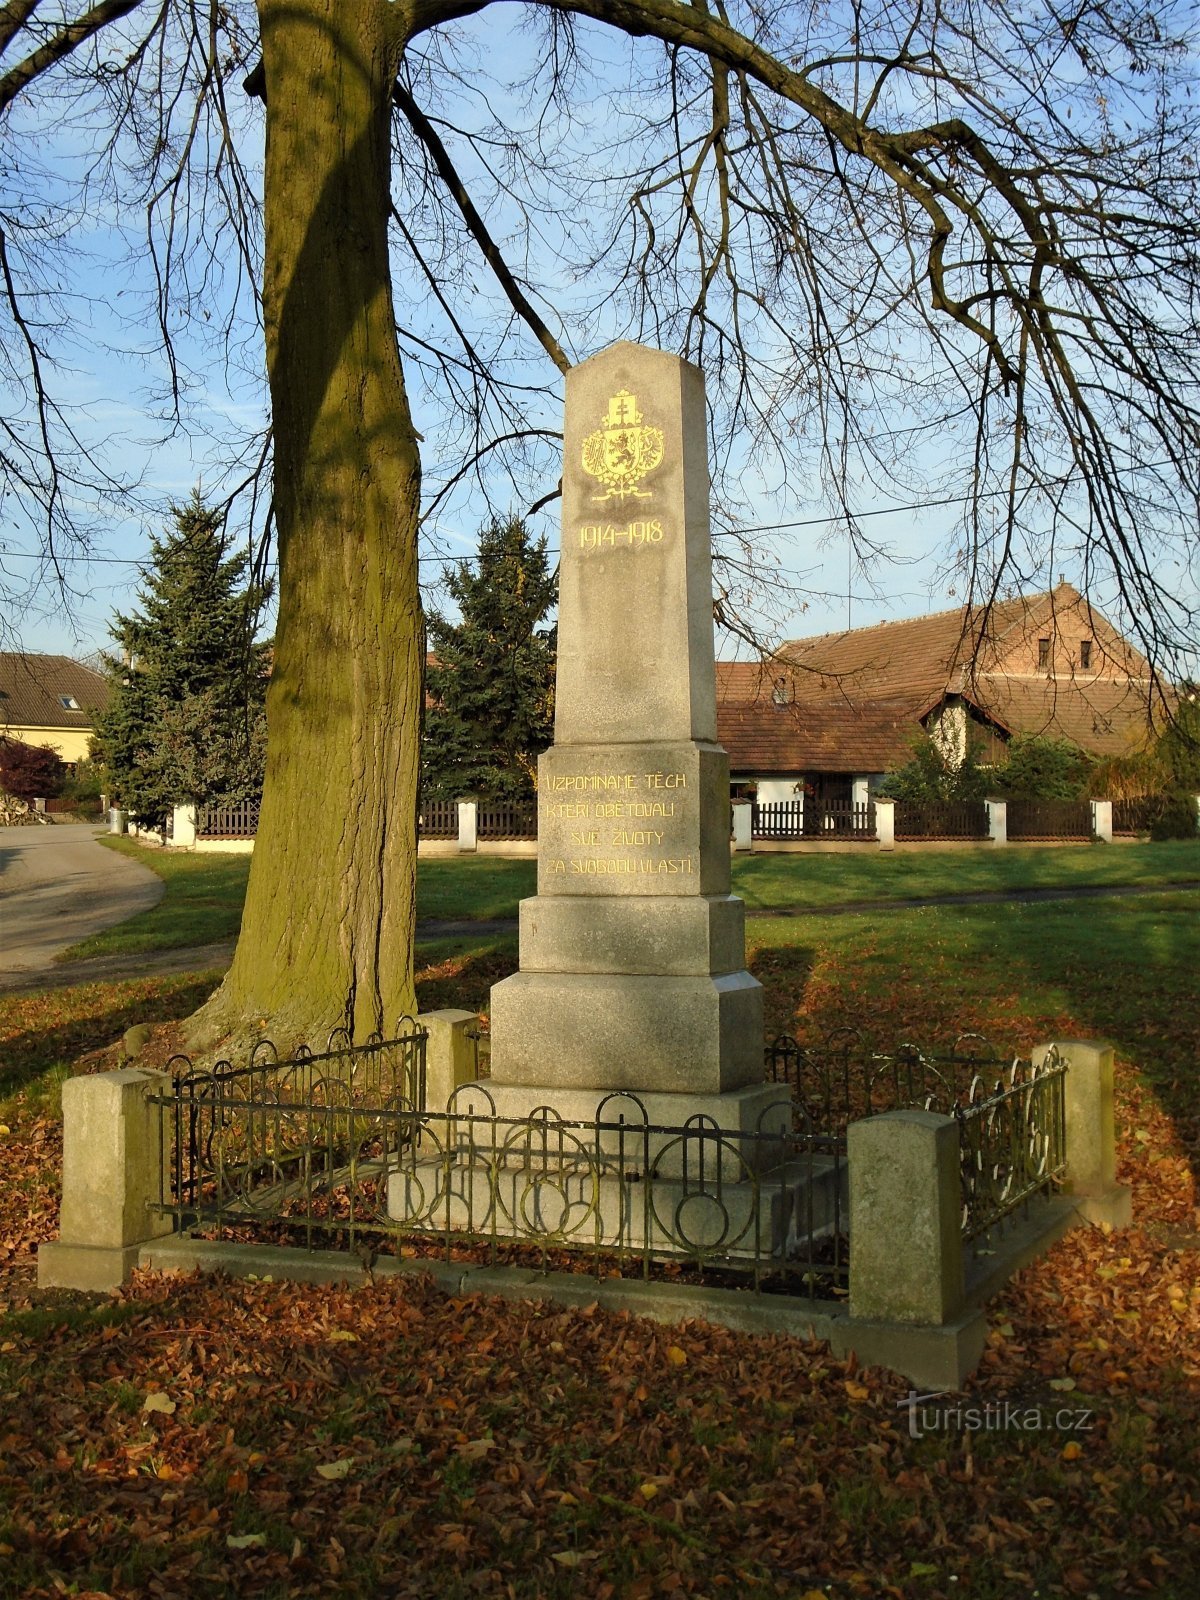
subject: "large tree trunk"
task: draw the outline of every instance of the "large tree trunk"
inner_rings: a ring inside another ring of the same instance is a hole
[[[264,307],[273,420],[280,608],[268,702],[268,762],[262,810],[238,948],[223,986],[196,1019],[198,1037],[262,1026],[289,1040],[344,1024],[360,1037],[412,1010],[418,753],[423,636],[415,559],[420,465],[398,354],[388,263],[389,105],[401,48],[395,8],[379,0],[259,0],[267,106]]]

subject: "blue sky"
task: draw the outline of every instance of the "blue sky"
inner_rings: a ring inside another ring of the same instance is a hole
[[[188,376],[185,421],[173,429],[163,423],[167,367],[145,314],[154,287],[149,263],[133,230],[115,230],[111,213],[99,206],[82,208],[70,220],[70,242],[76,252],[62,302],[69,327],[57,389],[76,408],[72,417],[86,441],[104,446],[109,468],[136,488],[116,500],[97,524],[91,559],[67,564],[70,606],[63,606],[53,581],[38,584],[37,535],[11,502],[0,505],[0,569],[17,602],[10,607],[7,638],[29,649],[84,655],[106,646],[111,613],[131,607],[150,533],[164,523],[168,502],[186,498],[195,484],[215,494],[227,479],[229,442],[262,426],[266,416],[258,334],[246,317],[232,363],[200,319],[179,318],[172,330]],[[763,586],[759,604],[769,635],[790,637],[953,606],[964,592],[954,570],[955,504],[936,504],[956,463],[928,440],[914,452],[894,493],[863,490],[857,500],[863,532],[887,553],[868,575],[851,567],[845,535],[829,522],[819,486],[794,473],[784,489],[745,462],[737,511],[742,527],[799,524],[757,537]],[[52,209],[92,149],[93,137],[80,119],[48,122],[44,117],[17,130],[31,154],[25,182],[43,185],[39,198]],[[488,506],[482,492],[462,489],[429,522],[424,572],[437,605],[436,577],[447,560],[470,554]],[[574,121],[602,146],[611,86],[625,81],[636,46],[609,30],[591,29],[586,40],[601,56],[594,99],[573,104]],[[525,8],[495,6],[465,29],[478,48],[477,70],[493,69],[498,78],[529,51],[529,38],[511,25]],[[457,464],[452,442],[440,433],[430,395],[413,381],[414,420],[424,436],[427,490]],[[493,474],[486,484],[495,505],[518,510],[553,484],[553,464],[548,462],[539,482],[513,483]],[[549,367],[529,336],[518,328],[507,339],[506,358],[544,378]],[[522,244],[543,247],[539,270],[553,257],[556,231],[570,222],[548,212]],[[481,323],[505,310],[480,269],[470,310]],[[600,311],[589,320],[589,344],[572,352],[578,357],[593,353],[618,332]],[[258,134],[253,107],[245,107],[244,145],[249,166],[257,164]],[[547,290],[585,300],[591,285],[551,279]],[[557,506],[553,502],[534,524],[557,546]],[[471,114],[470,85],[444,111]],[[497,206],[489,218],[502,236],[513,220]],[[1045,578],[1081,576],[1065,562]],[[542,413],[547,426],[559,423],[551,402]],[[1195,578],[1180,570],[1181,588]],[[789,581],[804,592],[793,601]]]

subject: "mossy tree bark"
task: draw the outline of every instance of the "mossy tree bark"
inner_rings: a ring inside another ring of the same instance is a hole
[[[424,644],[415,552],[421,467],[396,343],[387,246],[390,98],[403,46],[402,8],[371,0],[259,0],[267,106],[264,308],[274,436],[280,608],[268,702],[268,762],[262,810],[238,947],[224,984],[193,1022],[196,1041],[264,1025],[285,1041],[346,1025],[359,1038],[415,1009],[413,978],[417,781]]]

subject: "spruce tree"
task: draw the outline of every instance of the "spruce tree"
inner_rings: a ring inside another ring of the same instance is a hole
[[[172,508],[173,527],[152,541],[151,567],[139,594],[139,610],[116,618],[110,630],[120,653],[102,657],[110,685],[109,709],[97,719],[94,750],[106,769],[117,803],[144,822],[158,826],[176,803],[234,804],[261,794],[266,735],[264,707],[268,646],[254,641],[265,592],[246,583],[247,557],[226,555],[222,515],[205,506],[197,489],[187,504]]]
[[[436,614],[429,619],[429,641],[433,655],[427,674],[427,706],[422,755],[423,793],[430,798],[455,799],[471,793],[487,799],[518,800],[529,798],[535,789],[537,755],[552,742],[556,628],[542,625],[557,599],[557,578],[548,561],[545,538],[533,539],[521,518],[510,517],[481,529],[477,568],[461,562],[445,581],[462,617],[458,623]]]

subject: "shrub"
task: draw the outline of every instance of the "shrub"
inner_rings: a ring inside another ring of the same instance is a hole
[[[1150,823],[1150,836],[1152,840],[1191,839],[1197,836],[1197,820],[1196,801],[1190,793],[1176,793],[1162,797],[1161,807]]]
[[[995,774],[996,793],[1009,798],[1075,800],[1083,798],[1088,792],[1092,761],[1084,751],[1067,740],[1038,735],[1016,735],[1009,744],[1006,762]]]
[[[56,798],[60,793],[64,782],[65,770],[57,751],[48,745],[32,746],[16,739],[0,736],[0,787],[15,797],[28,801],[38,798]]]

